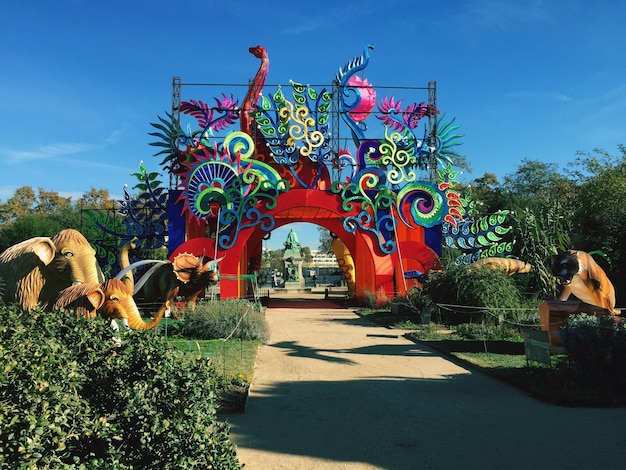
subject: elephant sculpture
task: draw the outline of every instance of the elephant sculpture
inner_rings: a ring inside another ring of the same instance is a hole
[[[149,304],[160,304],[169,303],[179,297],[190,304],[191,308],[194,308],[198,296],[210,285],[215,285],[218,281],[217,264],[222,258],[204,263],[204,255],[198,256],[188,253],[181,253],[175,256],[172,261],[152,260],[143,260],[129,265],[128,250],[134,248],[134,240],[120,250],[120,261],[122,269],[115,277],[123,281],[138,302]],[[154,264],[135,284],[131,270],[146,264]]]
[[[92,283],[69,287],[63,290],[55,300],[47,306],[50,310],[61,309],[74,309],[77,315],[93,318],[98,315],[111,320],[120,320],[124,327],[140,331],[146,331],[155,328],[160,322],[169,306],[167,301],[151,321],[147,322],[142,319],[140,313],[131,293],[120,279],[111,279],[102,284]]]
[[[0,278],[3,283],[3,300],[7,303],[18,303],[23,310],[29,311],[39,304],[43,305],[52,300],[64,289],[73,285],[87,283],[95,283],[100,284],[104,282],[104,276],[97,262],[95,251],[83,235],[75,229],[67,229],[60,232],[52,238],[46,237],[36,237],[23,241],[8,248],[0,254]]]

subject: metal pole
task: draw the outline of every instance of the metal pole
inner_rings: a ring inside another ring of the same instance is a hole
[[[428,86],[428,106],[427,110],[430,130],[427,144],[429,148],[429,164],[430,180],[435,182],[436,178],[437,162],[436,158],[437,152],[437,85],[436,81],[429,81]]]
[[[331,167],[333,172],[332,177],[332,181],[338,181],[340,176],[339,157],[340,128],[339,97],[340,90],[338,81],[335,79],[332,84],[332,90],[331,113],[332,120],[331,146],[332,157],[333,159]]]
[[[178,131],[180,127],[180,111],[182,88],[182,82],[180,77],[173,77],[172,82],[172,123],[174,130],[174,132],[171,137],[170,148],[173,151],[179,148],[180,137]],[[178,183],[177,177],[170,171],[170,189],[174,189],[177,187]]]

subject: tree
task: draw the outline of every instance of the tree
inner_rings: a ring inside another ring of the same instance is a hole
[[[259,281],[261,284],[269,280],[273,271],[282,271],[282,257],[284,252],[283,248],[278,250],[264,250],[263,253],[262,265],[259,271]]]
[[[117,209],[118,205],[117,201],[112,199],[108,190],[104,189],[98,189],[91,187],[89,191],[86,192],[77,200],[76,205],[81,209]]]
[[[36,200],[36,194],[32,187],[28,186],[24,186],[19,188],[14,192],[13,196],[0,206],[0,222],[3,224],[8,224],[14,222],[17,218],[29,215],[32,213]]]
[[[626,301],[626,293],[622,287],[626,281],[626,233],[623,227],[623,222],[626,217],[626,148],[621,144],[618,148],[620,155],[616,157],[601,149],[595,149],[593,154],[579,152],[572,174],[579,182],[572,207],[573,247],[587,251],[600,251],[606,254],[611,263],[601,262],[616,288],[618,303]]]
[[[471,197],[477,204],[477,210],[483,214],[490,214],[507,208],[504,199],[503,193],[496,175],[493,173],[486,172],[482,177],[475,179],[470,183],[471,191]]]
[[[571,219],[558,201],[546,202],[528,207],[519,208],[513,212],[513,229],[516,242],[515,247],[515,256],[531,264],[534,268],[530,275],[530,288],[542,298],[554,299],[557,293],[555,279],[551,271],[551,257],[570,248]]]
[[[62,197],[57,191],[48,191],[39,187],[33,212],[38,215],[48,215],[62,213],[69,209],[73,209],[72,198],[70,197]]]
[[[80,230],[81,226],[80,209],[86,205],[94,207],[105,207],[113,210],[116,206],[115,201],[111,200],[107,190],[92,188],[81,197],[78,203],[74,203],[71,197],[65,197],[54,191],[49,191],[39,187],[36,193],[32,187],[24,186],[17,189],[13,195],[4,203],[0,203],[0,249],[5,249],[24,240],[38,236],[44,236],[51,237],[63,229],[72,228]]]
[[[323,227],[319,226],[317,227],[319,234],[319,250],[321,253],[330,254],[330,255],[334,254],[331,244],[333,239],[332,233],[327,229]]]
[[[0,252],[15,244],[19,243],[23,241],[37,236],[52,237],[63,229],[68,228],[58,219],[51,217],[44,217],[37,215],[28,215],[17,218],[13,223],[3,226],[0,230]],[[68,227],[72,229],[77,227]]]
[[[305,263],[311,263],[312,261],[312,256],[310,247],[302,247],[302,251]]]
[[[515,173],[510,175],[505,175],[502,190],[508,198],[510,202],[523,205],[531,201],[543,200],[547,201],[555,198],[563,202],[570,200],[573,194],[574,182],[559,172],[555,164],[543,162],[535,160],[523,159],[521,164]]]

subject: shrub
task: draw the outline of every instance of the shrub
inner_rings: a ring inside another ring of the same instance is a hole
[[[111,329],[103,319],[88,320],[58,313],[35,312],[26,315],[14,307],[4,307],[0,312],[0,367],[4,372],[0,377],[0,466],[12,468],[161,468],[185,468],[190,467],[239,468],[234,447],[228,439],[228,427],[217,420],[215,392],[218,374],[200,360],[190,362],[152,333],[130,333],[124,336],[121,348],[111,348]]]
[[[498,326],[484,323],[466,323],[457,325],[454,329],[456,333],[463,338],[469,340],[496,341],[500,340],[505,341],[522,341],[522,337],[520,334],[519,329],[511,326],[505,323]]]
[[[124,441],[128,443],[125,449],[125,461],[139,468],[186,468],[196,465],[207,469],[211,465],[217,468],[233,468],[236,462],[234,447],[228,440],[228,428],[216,420],[216,387],[218,383],[217,373],[213,371],[207,361],[199,358],[193,361],[183,360],[183,355],[152,334],[133,333],[112,359],[104,362],[90,377],[86,391],[97,405],[97,412],[117,428],[123,430]]]
[[[576,375],[622,383],[626,381],[626,364],[623,359],[626,352],[626,331],[623,323],[616,323],[611,316],[596,317],[583,314],[579,314],[571,317],[560,332],[563,344],[566,350],[568,366]]]
[[[442,322],[449,324],[470,323],[484,320],[489,323],[494,324],[500,314],[505,314],[506,320],[516,322],[523,316],[528,316],[528,311],[532,311],[534,315],[538,315],[535,303],[530,304],[523,296],[510,276],[499,270],[486,267],[471,266],[452,268],[440,273],[431,274],[429,278],[424,284],[424,290],[434,303],[449,306],[442,309]]]
[[[417,289],[413,289],[409,292],[406,300],[411,309],[417,313],[421,312],[424,307],[433,306],[433,302],[429,294],[422,288]]]
[[[178,331],[184,337],[199,339],[217,339],[230,337],[245,340],[257,340],[266,341],[269,336],[267,324],[263,313],[259,310],[258,306],[245,300],[230,299],[222,301],[199,303],[195,310],[186,314]]]

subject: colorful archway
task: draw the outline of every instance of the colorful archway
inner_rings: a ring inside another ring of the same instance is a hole
[[[453,166],[454,147],[460,143],[454,120],[446,120],[436,107],[436,83],[430,81],[427,87],[401,88],[393,95],[379,97],[372,83],[361,76],[369,63],[373,46],[367,46],[362,53],[340,68],[330,85],[320,89],[291,81],[288,87],[265,90],[265,80],[269,71],[269,55],[260,45],[249,50],[260,62],[258,71],[242,100],[225,92],[211,101],[183,97],[184,85],[178,77],[173,80],[172,113],[153,124],[161,166],[169,176],[169,188],[163,188],[156,172],[150,172],[140,163],[138,200],[132,198],[125,188],[126,199],[121,201],[123,222],[89,213],[91,227],[107,233],[98,246],[108,245],[106,257],[123,238],[138,238],[144,247],[157,248],[167,241],[170,259],[181,251],[220,259],[220,296],[241,297],[247,293],[241,277],[259,269],[263,238],[275,228],[294,222],[308,222],[327,228],[341,240],[344,252],[354,263],[354,294],[361,298],[372,295],[390,298],[407,290],[405,272],[438,269],[444,233],[447,244],[461,222],[467,225],[469,202],[460,196]],[[481,240],[481,235],[466,241],[469,247]],[[414,99],[427,93],[427,100]]]
[[[402,106],[403,98],[388,95],[378,100],[373,85],[359,75],[367,66],[372,46],[367,46],[363,54],[340,68],[331,86],[318,90],[292,81],[290,97],[281,86],[273,92],[261,95],[269,69],[269,57],[261,45],[249,50],[261,62],[256,76],[241,104],[231,95],[215,99],[216,107],[195,99],[175,101],[170,119],[157,126],[162,142],[163,165],[170,173],[172,181],[168,208],[170,257],[183,251],[220,257],[220,295],[225,298],[245,296],[245,286],[240,277],[259,269],[262,240],[273,228],[293,222],[309,222],[326,228],[340,238],[354,263],[355,296],[380,295],[390,298],[407,289],[403,270],[418,269],[424,272],[439,267],[442,223],[456,224],[464,210],[452,167],[452,148],[459,144],[453,121],[445,121],[436,108],[436,88],[434,82],[428,84],[428,100]],[[196,129],[184,132],[181,124],[182,115],[195,119]],[[367,121],[380,124],[375,136],[368,135]],[[174,80],[174,98],[182,96],[182,82]],[[228,130],[239,119],[239,130]]]
[[[378,245],[376,238],[366,232],[349,232],[344,225],[343,220],[352,213],[345,211],[341,199],[330,192],[302,189],[294,189],[278,197],[276,207],[265,213],[275,219],[275,228],[294,222],[307,222],[324,227],[341,239],[355,261],[355,273],[356,297],[361,298],[372,296],[391,298],[397,294],[404,294],[406,286],[402,271],[398,271],[398,266],[404,266],[408,269],[421,269],[423,273],[433,269],[440,269],[439,260],[436,252],[426,244],[429,231],[422,228],[404,230],[402,235],[401,248],[390,254],[384,253]],[[246,296],[246,283],[242,280],[245,275],[255,271],[254,267],[260,265],[255,259],[260,259],[263,239],[268,233],[257,225],[243,230],[238,237],[237,243],[226,250],[216,246],[214,237],[199,236],[197,224],[192,224],[191,229],[196,229],[196,236],[179,245],[172,253],[172,257],[179,253],[210,254],[217,258],[223,258],[220,267],[222,278],[220,285],[220,294],[222,298]],[[438,228],[433,229],[436,233]]]

